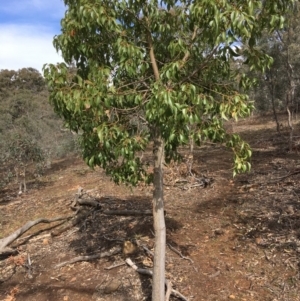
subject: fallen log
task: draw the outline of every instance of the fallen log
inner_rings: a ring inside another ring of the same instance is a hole
[[[12,255],[15,255],[19,252],[15,249],[9,248],[10,247],[7,247],[3,248],[0,252],[0,258],[1,260],[6,258]]]
[[[14,241],[24,233],[34,226],[40,223],[50,223],[63,220],[70,218],[70,216],[66,217],[59,217],[52,219],[48,219],[42,218],[32,221],[27,222],[26,224],[18,229],[14,232],[8,236],[2,239],[0,239],[0,254],[3,254],[1,253],[7,250],[7,248],[6,247]]]
[[[78,199],[77,202],[77,204],[81,205],[85,205],[90,206],[97,207],[101,206],[99,205],[101,204],[93,199]]]

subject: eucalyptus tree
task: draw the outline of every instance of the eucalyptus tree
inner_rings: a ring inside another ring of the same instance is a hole
[[[287,121],[289,129],[289,150],[292,151],[293,147],[294,132],[293,117],[293,112],[298,110],[298,102],[296,99],[297,92],[299,96],[299,76],[298,76],[300,69],[299,56],[300,40],[299,36],[300,24],[299,15],[300,17],[299,4],[297,1],[294,11],[287,13],[287,21],[285,26],[282,30],[277,30],[275,36],[277,40],[278,47],[280,50],[274,58],[275,61],[277,61],[277,65],[272,66],[271,70],[280,70],[280,85],[277,90],[277,92],[283,92],[284,95],[283,100],[284,106],[287,113]]]
[[[273,62],[271,67],[267,69],[264,73],[254,72],[257,79],[257,85],[253,89],[250,94],[255,101],[255,106],[258,111],[263,112],[267,112],[270,110],[272,110],[278,133],[280,130],[280,123],[277,112],[278,110],[282,110],[284,107],[285,92],[285,88],[287,85],[287,77],[282,75],[285,74],[285,67],[282,50],[283,51],[282,44],[276,32],[271,33],[264,31],[260,39],[259,38],[258,46],[262,49],[269,55],[273,58]]]
[[[197,1],[185,0],[181,1],[169,0],[164,1],[102,0],[64,0],[67,10],[61,22],[62,33],[54,38],[54,46],[60,51],[66,63],[45,65],[44,74],[50,88],[50,99],[57,113],[62,116],[69,128],[82,133],[83,156],[89,166],[102,166],[115,182],[126,182],[134,185],[141,181],[153,183],[153,213],[155,236],[155,247],[152,297],[154,301],[164,301],[165,260],[165,242],[166,230],[164,216],[163,177],[163,162],[178,158],[177,148],[188,143],[191,138],[197,145],[207,139],[224,143],[234,151],[234,173],[249,170],[250,147],[237,135],[228,135],[223,126],[223,120],[247,116],[253,107],[245,92],[254,82],[244,74],[233,72],[229,65],[234,56],[242,56],[250,67],[263,71],[271,64],[272,59],[254,46],[264,27],[273,30],[284,23],[282,16],[293,0],[260,1],[256,0],[216,1],[209,0]],[[154,158],[153,174],[149,173],[140,155],[149,144],[153,148]],[[74,62],[76,66],[76,73],[68,73],[68,65]],[[243,44],[242,50],[237,52],[236,43]]]
[[[272,56],[273,60],[272,66],[263,74],[261,74],[258,86],[256,88],[254,97],[258,107],[263,110],[269,109],[269,100],[270,98],[278,132],[280,129],[280,124],[278,120],[276,110],[285,110],[287,113],[287,122],[289,129],[289,147],[292,151],[293,137],[293,113],[298,111],[299,102],[297,100],[299,93],[299,77],[300,65],[299,60],[300,40],[299,36],[300,24],[299,18],[300,14],[299,9],[299,4],[297,1],[294,6],[294,10],[287,12],[286,17],[287,21],[284,27],[271,33],[264,31],[259,41],[259,45],[268,55]]]

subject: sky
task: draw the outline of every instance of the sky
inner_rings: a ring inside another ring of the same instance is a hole
[[[42,68],[45,63],[55,63],[63,61],[61,57],[56,51],[52,44],[54,35],[60,34],[60,21],[63,17],[66,9],[63,0],[0,0],[0,69],[18,70],[22,68],[31,67],[36,69],[42,73]]]

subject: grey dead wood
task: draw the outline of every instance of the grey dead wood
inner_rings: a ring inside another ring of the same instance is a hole
[[[106,210],[101,212],[101,213],[107,215],[112,215],[131,216],[140,216],[147,215],[151,216],[152,215],[152,211],[150,210]],[[90,206],[97,207],[101,206],[101,203],[98,202],[93,200],[84,200],[82,199],[77,201],[77,205],[86,205]],[[72,207],[72,209],[77,209],[76,207]]]
[[[87,210],[78,210],[76,214],[71,216],[74,218],[71,220],[65,225],[51,232],[51,236],[57,236],[61,234],[67,230],[73,227],[79,223],[84,219],[87,218],[91,211]]]
[[[109,270],[122,266],[126,264],[125,262],[121,262],[121,263],[114,264],[108,267],[103,268],[106,270]]]
[[[171,297],[172,289],[172,285],[171,281],[168,281],[167,284],[167,288],[166,292],[165,301],[169,301],[170,295]]]
[[[86,205],[90,206],[97,207],[101,204],[93,199],[78,199],[77,202],[80,205]]]
[[[198,271],[194,264],[194,261],[190,258],[183,255],[182,254],[181,252],[177,250],[172,246],[169,244],[168,243],[169,248],[174,252],[180,256],[182,258],[186,260],[190,261],[195,271],[198,272]]]
[[[0,252],[0,257],[3,258],[1,257],[5,258],[11,255],[13,255],[17,254],[18,251],[15,249],[7,247],[4,247]]]
[[[64,266],[70,264],[82,261],[88,261],[96,259],[98,259],[115,255],[121,252],[122,251],[121,247],[116,247],[112,249],[111,250],[95,254],[89,255],[79,256],[72,259],[68,261],[66,261],[56,265],[55,268],[59,268]]]
[[[18,229],[14,232],[8,236],[0,240],[0,255],[4,254],[2,252],[6,253],[8,249],[6,247],[14,241],[24,233],[34,226],[40,223],[50,223],[63,220],[70,218],[69,216],[65,217],[58,217],[53,219],[49,219],[41,218],[33,221],[29,221],[23,226]]]
[[[138,210],[108,210],[101,212],[106,215],[115,215],[130,216],[134,216],[147,215],[152,216],[152,211],[150,210],[136,211]]]

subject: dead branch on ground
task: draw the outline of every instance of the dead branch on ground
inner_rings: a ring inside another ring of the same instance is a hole
[[[134,264],[130,258],[127,258],[125,261],[127,264],[137,272],[140,274],[147,275],[152,277],[153,276],[153,272],[151,270],[139,268]],[[172,295],[185,301],[189,301],[189,299],[176,290],[172,289],[171,290],[171,295]],[[167,279],[165,279],[165,284],[167,288],[171,285]]]
[[[165,299],[165,301],[169,301],[170,296],[172,292],[172,285],[171,281],[168,281],[167,286],[166,294]]]
[[[101,212],[106,215],[116,215],[129,216],[133,216],[148,215],[152,216],[152,211],[150,210],[139,210],[141,211],[135,210],[108,210]]]
[[[75,196],[75,200],[72,202],[71,207],[72,210],[78,210],[76,209],[80,206],[88,205],[86,206],[99,207],[100,205],[100,203],[95,200],[96,199],[90,196],[85,192],[84,191],[82,187],[80,187],[79,186],[78,191]]]
[[[288,174],[284,176],[280,177],[277,178],[272,181],[268,182],[268,184],[271,184],[276,183],[291,176],[295,175],[300,173],[300,170],[295,170],[295,171]]]
[[[55,268],[59,268],[69,264],[75,263],[81,261],[88,261],[96,259],[98,259],[115,255],[121,252],[122,251],[121,247],[116,247],[108,251],[107,251],[100,253],[91,255],[79,256],[72,259],[68,261],[66,261],[56,265]]]
[[[179,251],[169,244],[167,244],[171,250],[177,254],[183,259],[190,261],[195,271],[198,272],[197,268],[195,267],[194,262],[191,258],[185,256]]]
[[[79,210],[75,216],[75,218],[70,221],[65,225],[64,226],[57,229],[51,232],[51,236],[58,236],[67,230],[73,227],[79,223],[83,220],[87,218],[91,212],[90,210]]]
[[[71,209],[74,210],[81,210],[77,208],[83,208],[79,206],[89,206],[97,208],[101,208],[101,204],[92,197],[90,196],[85,192],[84,191],[82,187],[80,187],[77,192],[75,198],[75,199],[71,205]],[[148,216],[152,216],[152,211],[150,210],[104,210],[106,211],[101,211],[102,214],[109,215],[131,216],[144,216],[144,215]]]
[[[65,220],[70,218],[70,216],[66,216],[68,217],[59,217],[52,219],[48,219],[42,218],[32,221],[27,222],[24,226],[21,227],[17,230],[8,236],[2,239],[0,239],[0,255],[6,254],[9,249],[7,246],[17,239],[19,237],[24,233],[34,226],[40,223],[50,223],[58,221]]]
[[[103,268],[106,270],[109,270],[122,266],[126,264],[125,262],[121,262],[121,263],[114,264],[108,267]]]

